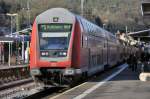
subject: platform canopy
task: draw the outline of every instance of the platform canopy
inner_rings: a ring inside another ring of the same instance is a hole
[[[14,41],[20,41],[18,42],[25,41],[23,42],[30,41],[30,34],[32,30],[31,28],[27,28],[25,29],[24,29],[20,31],[15,32],[7,35],[5,35],[5,37],[14,39]]]
[[[28,35],[22,35],[14,34],[12,35],[5,35],[5,38],[11,38],[15,41],[21,42],[22,41],[27,42],[25,41],[30,41],[30,36]]]
[[[0,43],[5,42],[3,43],[7,43],[14,42],[14,39],[10,37],[0,37]]]
[[[127,34],[138,40],[139,39],[141,40],[139,41],[150,42],[150,29],[146,29],[148,30],[144,30],[135,32],[132,32]]]

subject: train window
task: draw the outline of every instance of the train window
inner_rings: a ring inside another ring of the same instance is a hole
[[[92,66],[94,66],[94,55],[92,55]]]
[[[85,36],[84,39],[84,46],[85,48],[88,47],[88,36]]]
[[[97,64],[100,65],[102,61],[101,59],[102,59],[100,54],[98,55],[97,56]]]
[[[82,34],[82,49],[84,44],[83,43],[83,38],[84,40],[83,36]]]
[[[107,45],[106,42],[107,44],[107,39],[104,39],[104,48],[108,46]]]
[[[86,33],[82,33],[81,40],[81,44],[82,48],[87,48],[88,44],[88,35]]]
[[[60,49],[64,49],[64,50],[68,49],[68,44],[69,38],[65,37],[49,37],[45,38],[40,38],[40,49],[43,50],[51,50],[58,49],[56,50]]]

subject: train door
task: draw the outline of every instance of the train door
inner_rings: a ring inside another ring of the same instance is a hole
[[[88,70],[89,71],[90,71],[91,65],[91,50],[89,46],[90,46],[89,41],[90,37],[89,39],[89,35],[87,35],[86,40],[86,47],[87,45],[86,50],[88,50],[88,54],[87,52],[88,58],[88,68],[87,66]]]
[[[88,68],[89,69],[91,65],[91,50],[92,49],[88,48],[88,54],[89,58],[88,56],[89,63]]]
[[[103,64],[106,65],[107,63],[107,57],[108,59],[107,54],[107,47],[108,47],[107,43],[107,39],[105,38],[103,51]]]
[[[89,70],[89,56],[90,58],[89,53],[88,42],[88,38],[87,40],[88,36],[85,34],[87,33],[82,33],[81,38],[81,56],[80,54],[81,58],[81,65],[84,66],[84,70],[87,71]]]
[[[107,69],[109,64],[109,60],[110,50],[109,41],[107,37],[106,42],[106,64],[104,68]]]
[[[103,66],[103,70],[106,63],[106,41],[105,37],[104,37],[101,43],[102,44],[99,58],[100,58],[100,63],[98,64]]]
[[[92,50],[93,46],[93,42],[94,40],[92,36],[88,35],[88,43],[87,41],[88,45],[88,52],[89,58],[88,56],[89,63],[88,67],[89,71],[91,71],[92,72],[94,60],[93,49]]]

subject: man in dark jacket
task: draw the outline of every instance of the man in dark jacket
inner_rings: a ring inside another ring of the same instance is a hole
[[[142,68],[141,66],[142,72],[150,72],[150,65],[149,67],[150,64],[148,64],[150,56],[149,53],[145,52],[144,51],[141,55],[141,62],[144,64]]]
[[[131,59],[132,64],[131,62],[132,66],[130,67],[132,67],[132,71],[136,71],[137,69],[137,59],[135,54],[134,54]]]
[[[132,57],[131,53],[128,59],[127,58],[127,63],[129,66],[130,69],[132,64],[131,63]]]

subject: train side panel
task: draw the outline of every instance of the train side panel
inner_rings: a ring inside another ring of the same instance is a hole
[[[81,68],[81,32],[79,23],[77,19],[76,18],[74,33],[74,37],[72,49],[72,65],[71,63],[72,68]]]
[[[38,50],[37,45],[37,29],[36,22],[34,22],[32,29],[31,39],[30,52],[30,69],[37,68],[36,65],[37,67],[38,54],[37,55]]]

